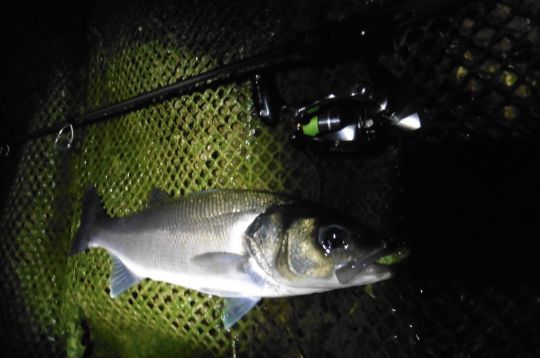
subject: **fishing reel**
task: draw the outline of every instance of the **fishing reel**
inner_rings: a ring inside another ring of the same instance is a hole
[[[257,75],[254,82],[253,89],[254,104],[256,112],[262,121],[269,126],[275,126],[283,122],[293,123],[293,130],[290,136],[291,143],[299,148],[312,147],[331,152],[353,152],[386,142],[391,139],[419,131],[422,125],[421,115],[413,99],[395,87],[383,86],[376,88],[366,85],[358,85],[348,93],[341,95],[331,94],[326,97],[297,108],[292,107],[285,102],[279,94],[271,76]]]

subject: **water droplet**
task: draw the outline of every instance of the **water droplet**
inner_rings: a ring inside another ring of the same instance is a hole
[[[254,137],[258,137],[260,134],[260,130],[256,128],[252,129],[250,132],[250,136]]]
[[[368,128],[372,127],[374,123],[372,119],[367,119],[369,120],[366,120],[365,124],[366,128]]]
[[[235,358],[237,357],[236,346],[237,335],[234,332],[232,335],[232,343],[231,341],[232,347],[232,357]]]

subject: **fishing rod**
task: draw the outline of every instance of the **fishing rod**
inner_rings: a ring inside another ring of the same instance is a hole
[[[60,149],[69,149],[73,141],[75,128],[80,128],[116,117],[175,96],[179,96],[232,82],[249,79],[256,75],[256,83],[260,84],[260,74],[270,71],[274,71],[286,66],[298,65],[309,62],[318,62],[337,61],[354,58],[370,63],[376,62],[379,54],[390,47],[393,36],[418,22],[441,13],[456,5],[456,1],[447,0],[439,1],[411,0],[413,1],[389,1],[377,6],[371,6],[363,12],[345,18],[341,20],[323,25],[299,34],[286,44],[251,57],[239,60],[157,89],[133,97],[82,115],[66,118],[49,126],[9,140],[0,146],[0,155],[8,156],[13,147],[31,140],[56,133],[55,146]],[[278,120],[269,117],[270,112],[259,111],[261,119],[268,125],[276,125]],[[253,94],[260,99],[267,95],[260,90]],[[297,111],[297,115],[308,110]]]

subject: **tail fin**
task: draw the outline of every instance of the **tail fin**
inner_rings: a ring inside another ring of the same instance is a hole
[[[74,255],[87,249],[95,227],[100,218],[104,218],[107,216],[102,209],[98,193],[94,186],[89,186],[85,192],[83,199],[83,204],[81,222],[74,241],[71,248],[71,255]]]

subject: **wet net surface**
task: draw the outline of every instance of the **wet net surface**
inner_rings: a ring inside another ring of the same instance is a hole
[[[457,16],[433,19],[420,26],[412,27],[395,45],[396,51],[391,62],[394,70],[403,75],[404,80],[408,81],[426,104],[426,110],[438,120],[432,122],[432,135],[435,140],[453,135],[463,138],[470,136],[493,138],[510,137],[535,137],[538,132],[539,109],[538,104],[538,77],[539,29],[538,25],[539,5],[534,1],[487,1],[466,4]]]
[[[400,276],[374,286],[370,296],[361,287],[302,297],[264,300],[229,332],[224,330],[220,319],[223,300],[171,285],[145,280],[114,300],[109,297],[110,260],[105,251],[95,250],[68,258],[69,247],[79,223],[82,193],[90,183],[97,187],[107,214],[118,218],[144,209],[150,191],[157,186],[175,197],[210,188],[242,188],[285,192],[327,204],[378,230],[394,233],[400,229],[403,147],[397,143],[370,155],[314,158],[323,170],[318,170],[306,155],[290,146],[285,128],[268,129],[252,113],[250,82],[224,86],[157,103],[114,120],[77,131],[75,147],[67,153],[54,150],[54,136],[26,143],[1,220],[2,299],[2,341],[8,348],[33,356],[208,356],[243,356],[490,357],[494,356],[525,357],[540,355],[538,340],[539,307],[533,286],[519,282],[508,282],[505,289],[487,282],[422,279],[405,270]],[[273,1],[253,7],[246,2],[153,5],[142,2],[97,6],[88,31],[89,56],[80,70],[58,60],[45,96],[36,106],[31,128],[38,128],[70,115],[95,109],[264,50],[294,32],[353,11],[359,4],[323,5],[293,4]],[[385,57],[390,70],[401,75],[426,104],[430,117],[426,140],[439,141],[474,138],[525,137],[538,133],[538,52],[539,40],[538,4],[525,1],[503,1],[469,5],[450,17],[433,20],[412,29],[396,41],[396,52]],[[370,75],[360,63],[288,72],[277,79],[283,94],[292,101],[300,102],[368,80]]]

